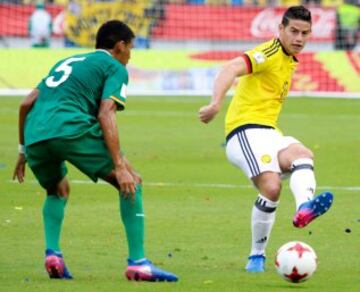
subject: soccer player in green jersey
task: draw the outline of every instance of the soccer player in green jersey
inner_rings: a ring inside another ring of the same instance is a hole
[[[46,245],[45,258],[45,266],[50,278],[73,279],[65,264],[60,247],[60,236],[64,213],[69,194],[69,184],[66,174],[65,160],[71,163],[95,182],[100,178],[114,186],[119,192],[120,209],[121,219],[124,224],[128,243],[129,255],[125,276],[130,280],[159,281],[177,281],[177,276],[156,267],[145,257],[143,244],[144,232],[144,217],[142,201],[141,179],[121,152],[116,121],[116,110],[124,110],[126,102],[126,89],[128,82],[128,73],[125,67],[129,60],[134,38],[134,34],[128,26],[121,21],[113,20],[107,22],[100,27],[96,37],[96,51],[73,56],[60,61],[51,69],[49,73],[21,104],[19,112],[19,155],[13,176],[21,183],[24,181],[26,161],[40,184],[47,191],[47,195],[43,208],[43,215]]]

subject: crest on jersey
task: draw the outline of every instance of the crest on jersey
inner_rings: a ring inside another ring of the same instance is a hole
[[[265,55],[263,53],[259,52],[255,52],[253,55],[254,58],[257,64],[260,64],[265,62]]]
[[[127,97],[126,92],[127,94],[127,88],[126,84],[122,84],[122,86],[120,92],[120,96],[126,99]]]
[[[270,155],[266,154],[265,154],[261,157],[261,161],[265,164],[267,164],[271,162],[272,160]]]

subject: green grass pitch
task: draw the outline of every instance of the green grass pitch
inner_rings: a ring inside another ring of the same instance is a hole
[[[156,264],[179,275],[180,281],[174,284],[162,283],[129,283],[123,276],[127,252],[123,229],[119,219],[117,193],[113,188],[104,184],[94,184],[74,168],[70,167],[69,176],[72,182],[72,190],[63,229],[62,246],[67,264],[76,279],[72,281],[49,281],[43,267],[43,253],[44,249],[41,210],[44,194],[28,168],[25,185],[10,182],[17,153],[17,108],[21,98],[0,97],[0,106],[0,291],[360,291],[360,195],[360,153],[360,100],[290,98],[285,105],[279,123],[284,133],[295,136],[312,149],[316,157],[317,191],[332,190],[335,195],[335,202],[330,212],[303,230],[294,229],[291,222],[295,206],[293,198],[285,180],[277,217],[268,248],[267,271],[259,275],[248,274],[244,271],[250,244],[250,214],[256,193],[242,173],[226,161],[223,145],[223,122],[225,110],[209,125],[199,124],[196,110],[208,100],[198,97],[129,97],[126,111],[117,115],[122,146],[129,160],[142,175],[144,182],[144,197],[146,220],[146,249],[148,257]],[[301,240],[311,245],[318,254],[319,261],[318,270],[308,282],[296,285],[285,282],[276,273],[273,263],[276,250],[283,244],[292,240]],[[351,233],[344,232],[347,227]]]

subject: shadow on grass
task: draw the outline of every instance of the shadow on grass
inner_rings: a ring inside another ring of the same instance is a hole
[[[265,287],[263,288],[281,289],[310,289],[310,287],[304,286],[304,285],[300,283],[301,284],[290,284],[292,283],[286,284],[287,283],[281,284],[273,284],[269,283],[261,286]]]

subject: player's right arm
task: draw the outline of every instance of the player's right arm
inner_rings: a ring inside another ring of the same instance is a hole
[[[210,122],[216,115],[221,109],[222,103],[226,96],[227,91],[228,91],[234,82],[236,78],[247,74],[251,73],[250,61],[247,55],[243,55],[233,59],[224,65],[220,71],[215,78],[212,98],[211,102],[207,105],[200,108],[199,113],[199,118],[201,122],[206,123]]]
[[[25,174],[25,166],[26,162],[24,150],[24,128],[26,117],[29,112],[34,104],[37,98],[39,93],[39,89],[33,89],[27,96],[20,105],[19,110],[18,132],[19,134],[19,153],[17,161],[13,175],[13,179],[17,179],[21,184],[24,180]]]

